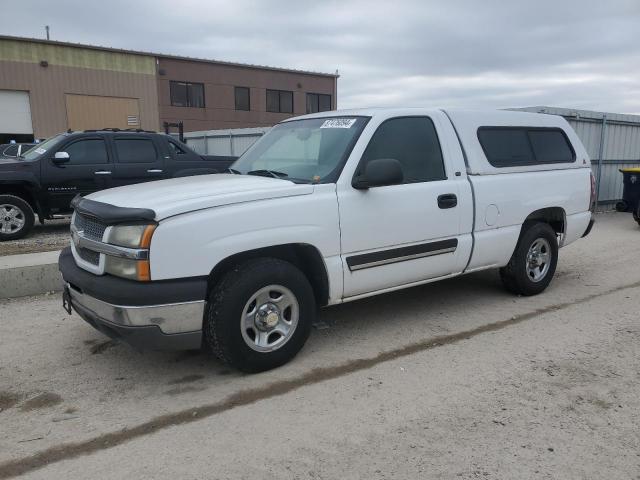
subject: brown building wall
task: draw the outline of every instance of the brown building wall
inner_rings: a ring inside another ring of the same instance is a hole
[[[332,98],[332,107],[336,109],[336,78],[332,76],[308,74],[248,67],[241,67],[212,63],[159,57],[159,70],[165,75],[158,75],[158,92],[160,121],[176,122],[184,121],[185,131],[270,126],[290,116],[306,114],[306,93],[317,93],[330,94]],[[204,84],[205,96],[205,108],[196,108],[171,106],[170,91],[171,80],[200,83]],[[266,112],[266,89],[293,91],[294,101],[294,114],[289,114]],[[250,87],[250,111],[235,111],[235,86]]]
[[[66,130],[69,126],[67,121],[66,94],[77,94],[138,99],[141,129],[158,130],[157,82],[154,75],[53,65],[43,67],[36,63],[0,61],[0,89],[29,91],[34,134],[36,138],[44,138]]]

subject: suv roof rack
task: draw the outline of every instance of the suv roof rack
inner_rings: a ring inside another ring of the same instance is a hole
[[[121,131],[125,131],[142,132],[145,133],[159,133],[155,131],[146,130],[138,128],[128,128]]]
[[[148,133],[157,133],[156,131],[144,130],[145,129],[135,128],[130,128],[124,129],[109,127],[105,128],[99,129],[90,129],[84,130],[85,133],[92,132],[108,131],[109,132],[127,132]]]

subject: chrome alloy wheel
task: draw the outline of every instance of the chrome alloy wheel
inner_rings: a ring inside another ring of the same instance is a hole
[[[242,336],[247,345],[254,350],[260,352],[271,352],[283,346],[292,336],[298,324],[300,308],[297,300],[293,293],[285,287],[280,285],[269,285],[255,292],[246,304],[242,312],[241,323]]]
[[[14,205],[8,204],[2,204],[0,207],[0,232],[6,234],[12,234],[18,232],[24,227],[26,220],[24,212],[21,209]]]
[[[531,245],[528,251],[526,259],[526,269],[529,279],[534,282],[539,282],[546,276],[550,268],[552,251],[549,242],[544,238],[537,238]]]

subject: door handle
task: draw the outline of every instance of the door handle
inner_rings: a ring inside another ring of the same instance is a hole
[[[99,171],[95,171],[94,174],[97,175],[111,175],[112,172],[110,171],[101,170]]]
[[[439,209],[445,209],[452,208],[457,206],[457,196],[454,194],[444,194],[439,196],[438,196],[437,200]]]
[[[151,169],[147,170],[147,173],[161,173],[164,171],[161,169]]]

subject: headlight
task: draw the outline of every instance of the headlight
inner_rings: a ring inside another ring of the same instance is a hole
[[[110,227],[105,243],[122,247],[126,249],[144,250],[148,250],[150,246],[153,233],[157,225],[118,225]],[[150,281],[150,265],[148,259],[139,259],[125,258],[118,256],[106,254],[105,257],[104,271],[115,276],[140,281]]]
[[[106,255],[105,256],[105,262],[104,271],[115,276],[140,281],[150,281],[150,266],[148,260],[136,260]]]
[[[149,248],[152,235],[157,225],[117,225],[111,227],[106,239],[106,243],[131,248]]]

